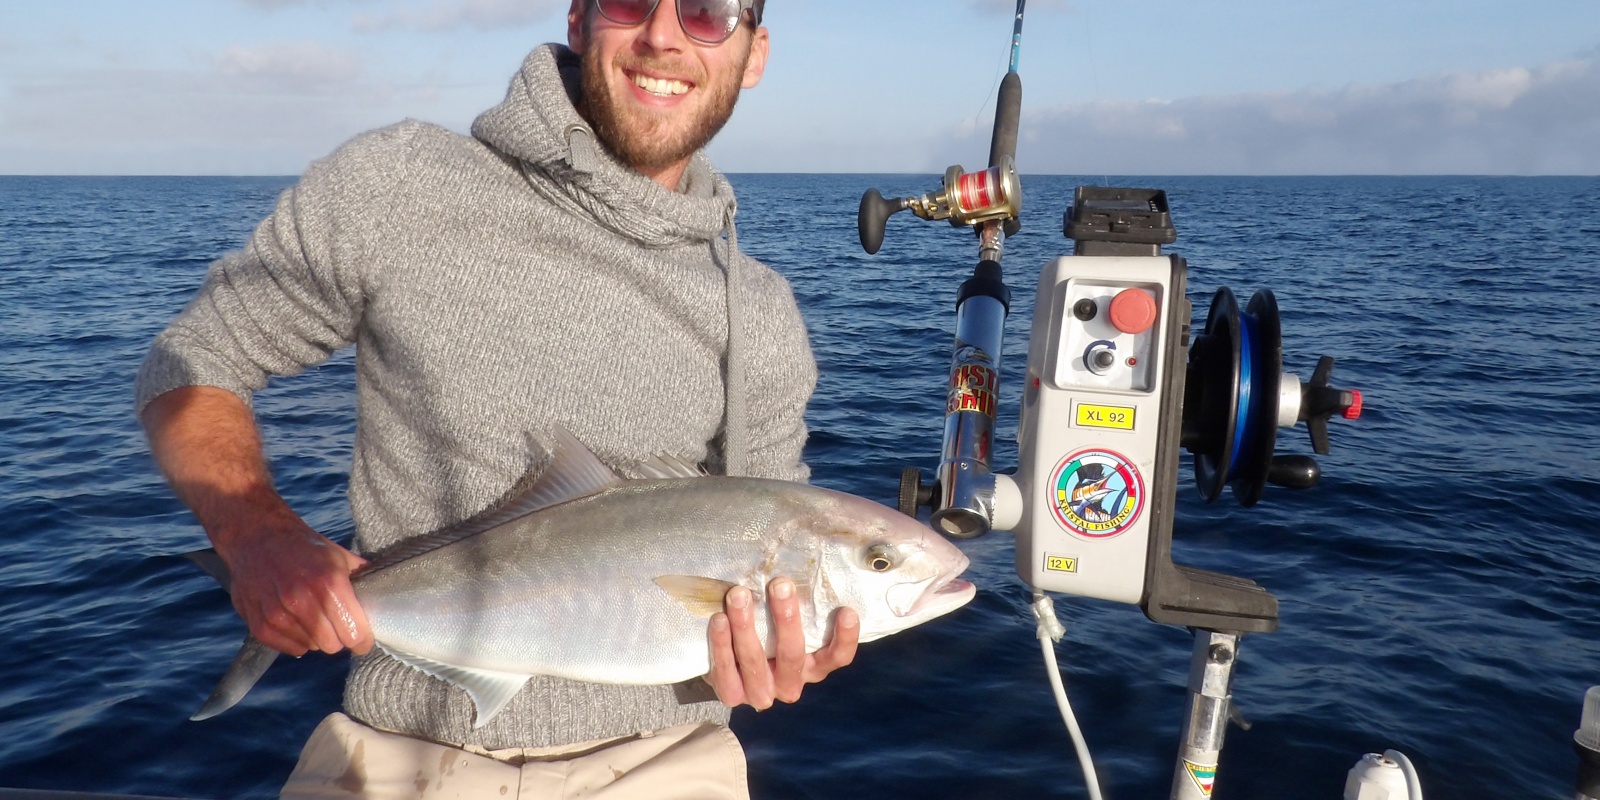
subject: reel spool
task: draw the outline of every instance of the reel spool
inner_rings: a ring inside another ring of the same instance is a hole
[[[1187,371],[1181,443],[1192,455],[1197,486],[1205,502],[1214,501],[1228,485],[1242,506],[1254,506],[1268,482],[1293,488],[1310,488],[1320,479],[1320,469],[1313,458],[1294,455],[1274,456],[1277,427],[1292,426],[1301,415],[1301,390],[1297,378],[1291,387],[1284,384],[1281,325],[1276,299],[1270,290],[1256,291],[1242,312],[1232,291],[1224,286],[1215,292],[1203,332],[1194,338]]]

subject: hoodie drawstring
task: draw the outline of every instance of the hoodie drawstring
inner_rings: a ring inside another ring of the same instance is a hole
[[[737,233],[734,221],[735,209],[730,206],[725,215],[726,242],[722,255],[724,269],[728,335],[725,363],[725,410],[723,443],[724,469],[728,476],[741,476],[747,474],[749,457],[747,433],[745,375],[741,343],[743,339],[743,304],[738,301],[736,269]]]

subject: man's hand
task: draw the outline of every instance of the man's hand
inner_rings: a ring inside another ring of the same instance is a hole
[[[366,561],[311,529],[296,518],[294,524],[262,529],[235,538],[224,558],[233,576],[231,601],[257,641],[296,658],[313,649],[332,654],[348,647],[357,655],[368,653],[374,644],[368,622],[350,583],[350,574]]]
[[[190,386],[172,390],[151,401],[141,415],[154,456],[180,499],[193,510],[231,573],[233,604],[258,641],[295,657],[313,649],[332,653],[347,647],[362,655],[373,645],[370,629],[350,584],[350,573],[365,562],[312,529],[276,493],[263,455],[260,437],[250,410],[242,398],[218,387]]]
[[[793,583],[785,578],[777,578],[768,587],[767,599],[775,642],[775,657],[769,659],[756,631],[753,599],[749,590],[739,585],[730,590],[725,599],[725,612],[713,615],[709,629],[712,663],[707,679],[722,702],[731,707],[747,703],[758,710],[769,709],[776,699],[788,703],[798,701],[805,684],[818,682],[836,669],[850,663],[855,656],[859,634],[859,618],[852,609],[841,609],[835,614],[833,638],[821,649],[812,654],[805,653],[805,639]]]

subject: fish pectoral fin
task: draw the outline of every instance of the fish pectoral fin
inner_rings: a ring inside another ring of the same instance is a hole
[[[397,650],[379,643],[381,649],[400,662],[431,676],[461,688],[469,694],[475,705],[474,728],[480,728],[498,715],[512,698],[532,676],[528,674],[517,674],[478,669],[448,664],[425,657]]]
[[[653,581],[690,613],[700,617],[709,618],[724,608],[724,599],[728,591],[738,584],[718,579],[700,576],[674,575],[665,575],[656,577]]]
[[[242,699],[274,662],[279,652],[248,635],[227,670],[203,705],[190,719],[195,722],[208,719],[229,709]]]

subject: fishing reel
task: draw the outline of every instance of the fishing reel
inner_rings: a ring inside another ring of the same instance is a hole
[[[964,225],[977,227],[987,222],[1001,221],[1006,236],[1018,232],[1021,207],[1020,181],[1011,156],[1001,156],[997,165],[975,173],[966,173],[958,166],[950,166],[944,175],[942,189],[916,197],[887,199],[876,189],[870,189],[863,195],[858,214],[858,231],[862,247],[870,254],[876,254],[882,245],[888,217],[908,209],[917,216],[929,220],[948,220],[954,228]]]

